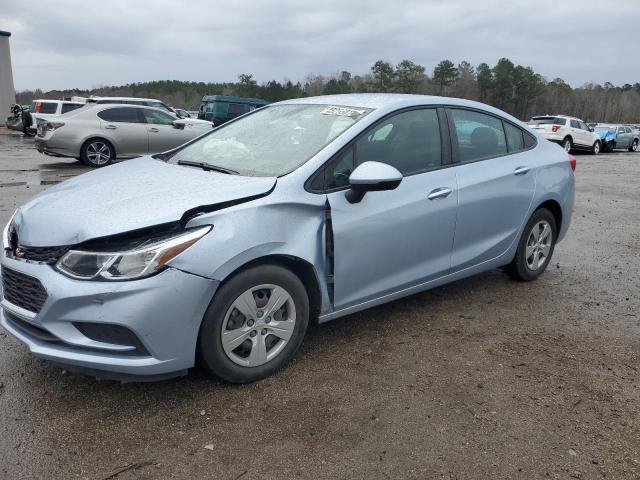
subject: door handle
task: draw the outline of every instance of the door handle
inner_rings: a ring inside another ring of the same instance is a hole
[[[530,170],[530,168],[529,167],[521,166],[522,167],[518,167],[513,171],[514,175],[523,175],[529,172]]]
[[[154,128],[150,128],[149,131],[154,133],[158,133],[159,131],[159,129],[152,127]]]
[[[114,130],[118,128],[114,125],[108,125],[104,128],[107,129]]]
[[[445,198],[451,194],[453,189],[445,187],[441,187],[434,190],[430,192],[427,198],[430,200]]]

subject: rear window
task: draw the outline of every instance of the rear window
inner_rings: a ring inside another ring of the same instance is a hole
[[[61,113],[63,114],[77,109],[82,107],[83,105],[84,104],[64,103],[63,102],[61,109]]]
[[[566,125],[566,118],[554,117],[533,117],[529,124],[532,125]]]
[[[52,114],[56,113],[58,102],[48,102],[36,101],[32,103],[30,110],[33,113]]]

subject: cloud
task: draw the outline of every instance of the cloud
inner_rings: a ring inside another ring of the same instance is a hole
[[[0,29],[10,30],[15,84],[18,89],[84,88],[160,79],[207,81],[234,81],[239,73],[253,73],[258,80],[283,79],[302,80],[310,73],[329,74],[343,69],[363,75],[378,58],[396,63],[406,58],[424,65],[429,73],[440,59],[494,64],[501,56],[530,67],[549,78],[561,77],[575,86],[588,81],[622,83],[638,82],[640,68],[634,58],[640,36],[640,31],[634,23],[636,5],[633,0],[616,1],[615,21],[605,19],[601,1],[584,0],[486,1],[467,0],[439,1],[410,0],[391,2],[387,0],[267,1],[254,0],[215,2],[202,0],[180,1],[103,1],[59,0],[55,2],[31,2],[3,0]]]

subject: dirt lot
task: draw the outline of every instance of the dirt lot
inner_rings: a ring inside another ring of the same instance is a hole
[[[639,389],[640,287],[640,154],[618,153],[598,156],[578,155],[576,213],[567,239],[557,247],[549,271],[533,284],[515,283],[497,270],[312,329],[298,357],[284,372],[257,384],[239,387],[220,384],[195,371],[185,378],[154,384],[120,384],[79,377],[29,355],[27,348],[4,332],[0,333],[0,478],[100,479],[171,478],[253,479],[266,478],[432,478],[437,479],[640,478],[640,393]],[[14,208],[51,183],[85,171],[79,164],[44,157],[20,136],[0,135],[0,220],[4,226]]]

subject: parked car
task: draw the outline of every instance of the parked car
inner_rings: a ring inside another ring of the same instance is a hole
[[[23,123],[25,134],[32,136],[36,134],[37,126],[38,121],[46,121],[82,107],[85,104],[81,102],[59,100],[39,99],[33,101],[30,106],[28,112],[25,112]]]
[[[101,167],[109,164],[117,158],[128,158],[170,150],[202,134],[212,130],[211,122],[194,123],[187,119],[178,119],[167,111],[155,108],[130,105],[101,104],[97,105],[88,104],[85,108],[74,111],[53,121],[39,123],[35,145],[39,152],[49,155],[61,157],[74,157],[93,167]]]
[[[101,105],[104,104],[127,104],[132,105],[147,106],[162,109],[178,118],[191,118],[191,117],[187,111],[183,109],[175,109],[167,105],[160,100],[144,98],[130,97],[92,97],[88,99],[88,103],[93,103]],[[205,122],[196,118],[192,118],[191,123],[201,123],[211,128],[211,122]]]
[[[11,115],[6,120],[5,124],[7,128],[14,130],[23,132],[27,136],[33,136],[34,130],[30,128],[33,120],[29,112],[29,106],[25,106],[17,104],[11,106]]]
[[[210,121],[216,126],[220,125],[232,119],[266,105],[270,103],[264,100],[253,98],[238,97],[219,95],[203,96],[198,115],[199,119]]]
[[[606,145],[606,151],[612,151],[615,149],[625,149],[631,152],[637,151],[640,140],[640,132],[628,126],[617,124],[597,124],[595,128],[595,132],[600,134],[603,138],[606,138],[606,142],[603,140],[603,146]]]
[[[517,280],[530,281],[542,275],[570,225],[574,200],[574,159],[501,110],[464,99],[392,94],[352,94],[290,100],[258,109],[170,152],[125,162],[79,176],[47,189],[16,211],[5,230],[0,260],[3,284],[2,325],[36,355],[95,375],[125,379],[150,379],[183,374],[199,359],[207,371],[229,382],[249,382],[264,378],[284,366],[299,348],[310,320],[324,322],[501,266]]]
[[[600,136],[593,132],[593,129],[580,119],[561,115],[534,116],[528,124],[541,135],[548,140],[559,144],[568,152],[575,150],[585,150],[597,155],[601,149],[601,141]]]

